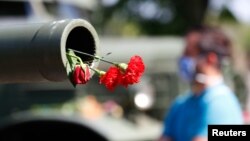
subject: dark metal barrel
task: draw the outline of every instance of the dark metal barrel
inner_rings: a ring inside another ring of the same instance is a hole
[[[90,23],[85,20],[81,19],[69,19],[67,20],[53,21],[45,23],[34,23],[19,25],[11,25],[3,27],[0,27],[0,83],[15,83],[30,82],[53,81],[62,81],[67,79],[66,67],[67,63],[66,50],[70,48],[84,52],[94,55],[98,54],[99,41],[98,36],[94,28]],[[93,59],[79,54],[83,61],[86,60]],[[98,63],[93,61],[91,65],[92,67],[96,67]]]

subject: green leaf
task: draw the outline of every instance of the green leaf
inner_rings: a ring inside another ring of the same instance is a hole
[[[78,59],[81,59],[77,56],[76,56],[74,52],[70,50],[69,52],[68,50],[67,57],[67,58],[72,69],[73,71],[75,66],[75,65],[79,64],[81,60]]]
[[[73,81],[72,78],[73,73],[74,69],[72,69],[70,64],[69,63],[68,61],[66,64],[66,69],[67,75],[71,83],[75,88],[76,86]]]

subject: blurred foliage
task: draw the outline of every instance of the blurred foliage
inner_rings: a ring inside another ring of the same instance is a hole
[[[219,19],[220,21],[229,22],[237,23],[237,21],[233,14],[227,9],[229,8],[224,8],[219,15]]]
[[[99,32],[106,35],[123,35],[134,36],[143,34],[144,35],[165,35],[163,34],[178,35],[183,34],[189,27],[200,24],[202,23],[208,6],[208,0],[191,0],[187,1],[183,0],[117,0],[116,4],[110,5],[102,5],[101,2],[97,11],[93,13],[92,18],[93,23]]]
[[[235,74],[233,77],[234,84],[235,86],[234,85],[235,89],[235,93],[241,102],[241,107],[244,109],[246,105],[246,95],[247,93],[246,88],[246,84],[245,84],[243,79],[242,78],[239,74]]]

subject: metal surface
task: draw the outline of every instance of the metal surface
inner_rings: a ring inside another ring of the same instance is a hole
[[[67,48],[71,48],[94,55],[99,54],[98,51],[99,41],[98,36],[95,30],[91,24],[86,21],[82,19],[72,19],[70,20],[53,21],[48,23],[27,24],[19,25],[13,25],[1,27],[0,32],[0,83],[40,82],[43,81],[62,81],[67,79],[66,68],[67,63],[66,52]],[[86,56],[77,54],[84,61],[93,59]],[[94,62],[92,61],[90,65],[95,68],[98,64],[98,62]]]

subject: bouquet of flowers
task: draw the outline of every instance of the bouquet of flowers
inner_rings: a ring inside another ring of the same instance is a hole
[[[99,77],[99,83],[105,85],[108,90],[113,91],[117,86],[121,86],[128,87],[128,86],[139,82],[142,75],[143,75],[145,68],[145,66],[141,57],[137,55],[131,57],[129,62],[128,64],[124,63],[118,63],[109,61],[102,58],[101,57],[89,54],[75,50],[71,49],[68,49],[67,54],[69,69],[67,69],[67,73],[69,78],[71,82],[74,86],[81,84],[86,84],[91,78],[91,76],[90,71],[93,70]],[[110,64],[111,65],[107,71],[100,70],[89,66],[88,62],[83,62],[80,57],[78,57],[75,53],[75,52],[89,56],[93,57],[93,58]]]

